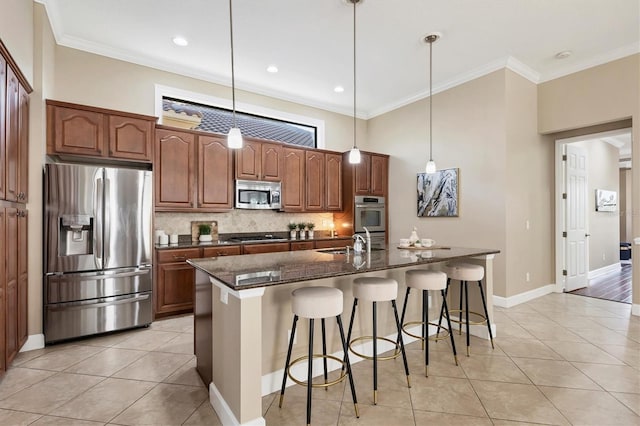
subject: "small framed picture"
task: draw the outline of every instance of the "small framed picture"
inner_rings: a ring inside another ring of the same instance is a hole
[[[617,192],[613,191],[600,189],[595,190],[596,201],[595,206],[595,210],[599,212],[615,212],[617,209]]]

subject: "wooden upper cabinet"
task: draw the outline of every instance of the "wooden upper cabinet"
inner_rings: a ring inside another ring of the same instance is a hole
[[[5,179],[5,199],[8,201],[18,201],[18,194],[19,192],[18,185],[19,152],[20,134],[19,130],[20,124],[19,110],[20,104],[20,84],[17,77],[10,67],[7,67],[6,96],[5,117],[6,117],[5,140],[5,161],[4,165]]]
[[[6,124],[5,120],[6,114],[5,110],[6,100],[6,78],[7,62],[0,54],[0,164],[4,171],[5,164],[6,143],[5,141],[6,129],[5,131]],[[5,199],[5,184],[6,174],[2,171],[0,171],[0,199]]]
[[[370,195],[385,196],[387,192],[388,180],[388,157],[372,154],[370,157],[371,165],[371,172]]]
[[[326,188],[325,209],[328,211],[339,211],[343,210],[343,194],[342,171],[342,156],[339,154],[325,153],[325,169],[326,181],[325,190]]]
[[[146,161],[152,161],[152,151],[154,126],[152,121],[123,116],[113,115],[108,115],[109,129],[109,156],[115,158]]]
[[[305,185],[304,181],[305,175],[305,150],[286,147],[283,149],[284,175],[282,181],[282,206],[284,211],[303,211],[305,207],[304,195],[305,191]]]
[[[371,153],[361,153],[361,162],[354,166],[354,195],[366,195],[385,196],[387,192],[388,180],[388,157],[384,155],[380,155]]]
[[[195,135],[191,133],[161,129],[155,129],[156,141],[154,166],[155,186],[155,204],[157,208],[168,207],[191,208],[195,207],[194,184],[196,166],[195,161]]]
[[[371,179],[371,163],[369,154],[361,153],[361,161],[359,164],[353,165],[355,173],[355,186],[354,190],[356,195],[367,195],[370,193]]]
[[[18,202],[25,203],[28,201],[28,181],[29,159],[29,95],[22,85],[20,86],[19,93],[19,126],[18,130],[19,134],[18,149],[18,166],[17,175],[18,195],[17,193]]]
[[[325,199],[327,189],[325,183],[325,153],[309,150],[305,150],[305,175],[300,177],[305,184],[305,211],[321,211],[325,210]],[[290,177],[287,173],[287,179]]]
[[[236,179],[274,181],[281,181],[283,177],[282,166],[282,144],[258,141],[245,138],[244,143],[242,148],[236,152]]]
[[[153,137],[156,118],[154,117],[50,100],[47,100],[47,153],[52,155],[61,154],[96,157],[147,162],[153,161]]]
[[[62,107],[54,107],[48,106],[49,114],[48,126],[53,126],[52,138],[53,136],[53,143],[48,145],[48,154],[70,154],[74,155],[99,156],[103,156],[105,131],[104,115],[100,113],[95,112]]]
[[[208,136],[198,135],[198,159],[199,163],[198,172],[198,207],[216,209],[221,209],[228,210],[233,208],[233,166],[231,149],[228,148],[225,138],[221,136]]]

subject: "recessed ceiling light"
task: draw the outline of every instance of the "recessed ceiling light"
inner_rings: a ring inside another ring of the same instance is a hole
[[[343,86],[337,86],[334,88],[334,92],[339,93],[345,92],[343,91],[345,90]]]
[[[179,36],[177,36],[173,38],[173,43],[179,46],[186,46],[188,45],[188,41],[183,37]]]
[[[562,51],[556,54],[555,57],[557,59],[564,59],[572,55],[572,51],[568,50],[564,51]]]
[[[276,73],[278,72],[278,68],[277,66],[272,64],[273,65],[269,65],[266,70],[270,73]]]

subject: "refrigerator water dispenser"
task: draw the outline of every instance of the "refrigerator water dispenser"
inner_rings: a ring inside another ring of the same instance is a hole
[[[93,254],[93,238],[94,218],[88,215],[64,215],[59,218],[59,256],[66,256]]]

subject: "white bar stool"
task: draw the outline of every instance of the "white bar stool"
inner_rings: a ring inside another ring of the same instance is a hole
[[[428,328],[429,324],[436,326],[436,323],[430,323],[428,319],[428,291],[439,290],[443,298],[441,310],[445,313],[448,324],[448,333],[450,338],[455,364],[458,365],[457,354],[450,321],[448,307],[446,301],[445,290],[447,286],[447,275],[443,272],[424,269],[415,269],[406,271],[405,276],[405,281],[407,288],[401,318],[402,330],[408,335],[422,340],[422,349],[425,350],[425,376],[428,376],[429,354],[429,343]],[[408,300],[411,289],[422,290],[422,320],[418,321],[404,322]],[[422,332],[420,336],[410,333],[405,329],[409,326],[421,324]],[[438,323],[436,335],[434,340],[439,340],[448,336],[439,337],[440,330],[447,330]]]
[[[459,313],[460,316],[458,320],[450,320],[460,324],[460,334],[462,329],[462,315],[464,312],[466,329],[467,357],[470,353],[470,335],[469,324],[478,325],[486,324],[487,326],[492,348],[494,348],[493,336],[484,293],[482,285],[482,280],[484,277],[484,267],[475,264],[463,263],[449,263],[443,268],[448,277],[447,291],[445,291],[445,297],[451,280],[456,280],[460,281],[460,296],[459,309],[449,311],[452,313]],[[468,282],[477,281],[480,292],[484,313],[469,311],[468,294]],[[469,316],[474,315],[481,319],[478,321],[470,321]],[[443,313],[442,309],[441,312],[439,325],[441,324]],[[463,298],[465,303],[465,308],[463,311]]]
[[[287,353],[279,403],[279,407],[282,407],[287,378],[290,377],[295,383],[307,386],[307,425],[310,425],[311,415],[312,387],[327,387],[342,382],[348,374],[355,409],[356,417],[359,417],[356,394],[348,356],[343,360],[331,355],[327,355],[326,348],[325,319],[331,317],[336,317],[343,351],[347,355],[347,347],[341,317],[343,310],[343,292],[336,288],[316,286],[299,288],[292,292],[292,310],[294,314],[292,329]],[[299,317],[309,318],[309,336],[308,355],[300,357],[290,363],[297,322]],[[314,319],[321,319],[322,331],[322,341],[323,351],[322,355],[313,353]],[[325,384],[313,384],[313,358],[323,357]],[[308,365],[306,382],[297,379],[291,375],[290,367],[295,364],[306,360]],[[339,377],[328,383],[327,366],[327,358],[343,364],[343,368]],[[346,366],[346,373],[343,371]]]
[[[350,351],[361,358],[373,360],[373,382],[374,392],[373,396],[374,404],[377,404],[377,360],[385,360],[394,359],[402,354],[408,387],[411,387],[408,365],[402,335],[396,303],[398,283],[393,279],[380,277],[360,277],[353,280],[353,294],[354,300],[347,338]],[[359,300],[369,301],[373,303],[373,332],[372,336],[361,336],[351,340],[351,336],[355,317],[356,309]],[[377,302],[382,302],[384,301],[390,301],[393,309],[398,336],[397,341],[393,341],[389,339],[377,335]],[[378,356],[377,351],[377,344],[378,340],[384,340],[396,346],[393,355],[382,357]],[[352,348],[353,344],[365,340],[371,340],[373,344],[373,356],[369,356],[359,353]]]

